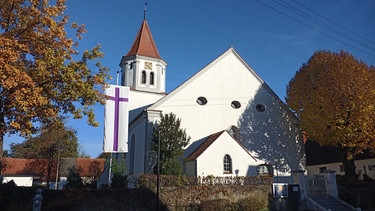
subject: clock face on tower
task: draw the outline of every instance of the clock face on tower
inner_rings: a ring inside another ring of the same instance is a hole
[[[152,63],[150,62],[145,62],[145,69],[151,70],[152,68]]]

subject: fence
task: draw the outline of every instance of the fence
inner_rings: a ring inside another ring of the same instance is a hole
[[[327,194],[327,190],[326,185],[327,184],[326,179],[324,176],[325,175],[315,175],[306,177],[305,176],[306,192],[309,195],[323,195]]]
[[[206,185],[208,186],[231,185],[269,185],[273,183],[272,177],[260,177],[256,176],[252,177],[221,177],[209,176],[203,177],[181,176],[160,175],[160,187],[188,186]],[[143,174],[137,177],[135,176],[128,176],[128,183],[130,187],[139,187],[156,188],[157,177],[158,176],[154,175]]]

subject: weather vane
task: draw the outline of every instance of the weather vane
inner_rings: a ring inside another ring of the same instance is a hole
[[[146,20],[146,10],[147,2],[145,2],[144,7],[144,20]]]

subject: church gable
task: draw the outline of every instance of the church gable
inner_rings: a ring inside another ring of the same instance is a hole
[[[192,140],[197,140],[217,131],[227,129],[233,126],[238,126],[239,118],[247,108],[249,103],[259,92],[272,98],[277,103],[282,103],[273,92],[243,60],[235,51],[232,47],[220,56],[197,73],[169,94],[151,106],[150,105],[149,110],[160,110],[164,113],[174,112],[178,118],[182,118],[182,126],[192,138]]]
[[[220,56],[202,69],[181,85],[146,109],[147,114],[141,116],[148,118],[144,121],[153,122],[158,120],[156,113],[174,113],[176,117],[181,119],[181,126],[191,138],[192,144],[188,146],[187,151],[191,150],[198,140],[202,140],[204,144],[193,153],[185,153],[190,155],[188,161],[185,165],[185,170],[191,175],[209,174],[226,176],[228,172],[223,172],[223,160],[230,160],[235,161],[243,159],[234,156],[249,156],[249,152],[254,157],[249,159],[238,168],[241,176],[252,176],[257,175],[256,165],[275,163],[275,159],[279,160],[279,172],[289,173],[294,170],[304,169],[304,150],[297,119],[293,114],[277,96],[257,75],[231,47]],[[143,149],[139,149],[141,153],[145,151],[150,138],[150,133],[142,142]],[[146,132],[145,124],[138,124],[140,133]],[[222,150],[233,150],[238,153],[223,154]],[[237,142],[235,149],[231,148],[234,144],[233,137],[240,141],[240,146]],[[208,141],[204,139],[209,134],[213,134]],[[215,166],[210,165],[210,161],[215,162]],[[227,140],[226,136],[231,137],[231,141]],[[218,130],[223,132],[220,134],[216,134]],[[218,157],[217,151],[222,154]],[[213,138],[215,133],[218,138]],[[231,174],[234,174],[232,169]]]
[[[202,175],[202,176],[210,174],[215,175],[222,175],[233,176],[238,175],[245,176],[254,175],[256,167],[256,161],[245,148],[226,131],[220,131],[209,136],[204,139],[195,150],[188,155],[185,160],[186,162],[186,174],[195,176]],[[192,172],[193,170],[197,172]]]

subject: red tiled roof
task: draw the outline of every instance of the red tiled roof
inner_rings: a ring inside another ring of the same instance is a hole
[[[211,135],[207,137],[207,139],[202,143],[187,157],[187,161],[191,161],[196,159],[212,144],[224,131],[225,130],[218,132]]]
[[[191,154],[187,156],[186,160],[189,161],[196,160],[205,150],[225,132],[227,132],[224,130],[213,134],[212,134],[205,139]],[[242,144],[232,136],[233,140],[237,142],[247,153],[251,157],[255,160],[256,160]]]
[[[40,169],[31,167],[33,163],[37,162],[37,159],[27,159],[9,158],[5,158],[5,166],[6,164],[5,170],[2,171],[2,174],[5,175],[36,175],[40,174]]]
[[[46,174],[47,169],[46,166],[48,161],[45,159],[29,159],[9,158],[5,158],[6,167],[4,171],[3,169],[2,175],[41,175]],[[71,165],[75,166],[76,168],[81,170],[80,175],[84,177],[87,176],[92,176],[92,174],[97,174],[97,172],[103,172],[104,168],[105,159],[76,158],[63,158],[67,161],[60,167],[65,168],[72,167]],[[68,172],[67,169],[60,169],[61,174]],[[72,159],[73,159],[73,163],[66,162]],[[54,170],[50,173],[54,175],[56,170]]]
[[[158,52],[156,45],[154,41],[146,20],[145,19],[142,23],[142,24],[134,41],[130,50],[126,56],[140,55],[150,57],[156,58],[160,59],[161,58]]]
[[[103,172],[104,168],[105,159],[99,159],[81,158],[77,158],[77,168],[82,170],[82,172],[80,172],[81,176],[92,176],[92,174],[96,171]]]

